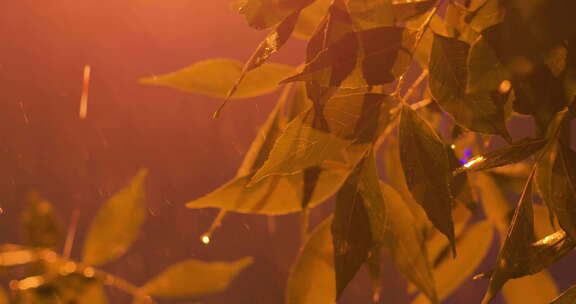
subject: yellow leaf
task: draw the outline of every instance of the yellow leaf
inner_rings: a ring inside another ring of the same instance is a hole
[[[213,59],[199,62],[175,72],[141,79],[140,82],[144,84],[166,86],[186,91],[218,98],[225,98],[240,76],[243,68],[243,63],[230,59]],[[264,64],[258,68],[248,72],[232,98],[247,98],[265,94],[274,91],[281,80],[292,74],[295,68],[282,64],[271,63]]]
[[[254,184],[247,188],[252,175],[248,175],[234,179],[205,196],[186,204],[188,208],[202,208],[211,207],[243,213],[253,213],[273,215],[283,214],[301,211],[301,203],[304,179],[303,173],[301,172],[293,175],[281,176],[272,176]],[[310,207],[320,204],[334,194],[344,182],[348,174],[347,170],[323,170],[320,174],[309,204]]]
[[[170,266],[159,275],[144,285],[141,289],[147,294],[161,298],[169,298],[173,299],[182,298],[195,298],[223,291],[228,287],[231,282],[243,269],[252,264],[253,260],[251,257],[245,257],[234,262],[205,262],[197,260],[189,260]]]
[[[511,280],[506,283],[503,288],[503,293],[507,303],[510,304],[535,304],[550,303],[558,294],[558,289],[553,279],[547,270],[545,270],[534,275],[533,275]]]
[[[287,285],[285,303],[288,304],[335,304],[336,285],[333,258],[333,249],[331,233],[331,229],[332,216],[320,223],[301,250],[290,272]]]
[[[458,254],[455,259],[447,258],[434,271],[434,276],[438,292],[439,300],[445,299],[463,283],[472,277],[473,272],[484,258],[491,246],[493,237],[493,226],[489,221],[485,220],[472,225],[457,242]],[[411,303],[414,304],[430,303],[422,294]]]
[[[105,203],[91,223],[84,245],[82,261],[87,264],[94,265],[101,265],[117,258],[125,253],[138,236],[140,228],[144,221],[146,216],[146,210],[144,202],[145,191],[144,190],[144,183],[148,170],[142,169],[138,173],[129,186],[117,193]]]

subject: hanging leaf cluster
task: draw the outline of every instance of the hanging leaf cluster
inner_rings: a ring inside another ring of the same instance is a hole
[[[133,303],[156,303],[156,299],[195,299],[225,290],[229,284],[241,271],[252,263],[252,257],[247,257],[231,262],[208,262],[192,259],[173,264],[141,286],[137,286],[121,278],[98,268],[121,257],[137,239],[146,217],[147,209],[145,205],[145,182],[148,170],[142,169],[133,179],[128,186],[116,193],[105,203],[92,221],[83,244],[81,260],[73,260],[70,256],[78,217],[71,219],[68,231],[64,236],[61,224],[58,220],[51,203],[43,198],[35,191],[30,192],[26,209],[22,212],[22,233],[23,241],[22,245],[8,244],[0,245],[0,269],[12,275],[9,285],[10,295],[0,286],[0,303],[35,304],[49,303],[108,304],[106,286],[117,289],[133,297]]]
[[[483,302],[488,303],[502,290],[507,303],[571,303],[576,297],[573,288],[560,295],[546,268],[568,254],[576,245],[576,153],[570,147],[570,128],[576,97],[576,2],[572,0],[292,0],[242,0],[234,4],[251,28],[270,31],[244,65],[229,59],[211,59],[176,72],[144,79],[142,83],[167,86],[225,99],[216,114],[232,99],[266,94],[280,87],[278,102],[254,140],[234,178],[213,191],[186,204],[190,208],[217,208],[222,211],[207,235],[211,234],[227,211],[273,216],[297,212],[302,213],[302,246],[287,280],[286,304],[336,303],[362,266],[367,266],[373,281],[373,298],[377,303],[381,292],[380,252],[385,251],[409,283],[407,293],[414,294],[413,303],[439,303],[472,278],[490,280]],[[306,40],[305,61],[296,68],[268,61],[292,37]],[[334,213],[309,233],[307,221],[310,211],[333,197]],[[528,138],[512,138],[509,119],[525,117],[533,124],[534,133]],[[496,233],[500,236],[499,254],[491,269],[478,269],[491,247]]]

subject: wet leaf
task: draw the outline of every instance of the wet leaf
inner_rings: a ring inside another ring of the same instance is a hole
[[[445,299],[467,280],[471,280],[473,273],[483,260],[488,252],[492,243],[493,237],[493,227],[491,223],[486,220],[484,220],[469,227],[457,241],[458,255],[455,259],[447,258],[442,261],[434,270],[434,276],[437,288],[439,300]],[[412,302],[413,304],[422,303],[429,303],[422,294]]]
[[[241,62],[230,59],[209,59],[211,60],[201,61],[181,70],[172,73],[140,79],[140,82],[144,84],[166,86],[189,92],[205,95],[218,98],[225,98],[242,74],[243,66]],[[294,68],[286,65],[274,63],[264,64],[259,68],[247,73],[243,81],[239,86],[233,98],[246,98],[265,94],[273,91],[278,87],[278,82],[286,77],[295,70]]]
[[[239,273],[253,262],[252,257],[246,257],[234,262],[205,262],[197,260],[189,260],[175,264],[169,267],[156,277],[144,285],[142,289],[145,293],[157,297],[170,299],[195,298],[223,291],[227,288],[232,281]]]
[[[252,175],[235,178],[212,192],[187,204],[187,208],[203,208],[212,207],[241,213],[277,215],[301,211],[301,200],[303,196],[304,174],[300,172],[292,175],[282,176],[272,176],[249,186]],[[344,182],[348,174],[347,170],[324,170],[319,174],[317,183],[310,198],[308,206],[313,207],[321,203],[333,195]]]
[[[430,74],[430,89],[434,98],[443,109],[450,114],[459,125],[476,132],[502,135],[505,139],[509,138],[505,123],[504,101],[497,92],[483,92],[470,94],[466,93],[468,73],[466,68],[470,46],[464,42],[451,38],[435,35],[432,46],[432,50],[429,68]]]
[[[543,271],[536,274],[512,280],[509,281],[503,288],[503,294],[507,304],[535,304],[548,303],[558,295],[558,289],[553,278],[548,271]]]
[[[413,110],[407,106],[402,106],[400,125],[399,124],[400,156],[402,165],[408,187],[416,201],[422,206],[431,222],[440,231],[451,241],[454,252],[455,250],[454,227],[451,212],[453,201],[449,184],[451,176],[450,169],[450,163],[444,143],[431,127]]]
[[[144,184],[148,171],[145,169],[141,169],[131,182],[129,186],[118,192],[102,206],[93,220],[90,225],[84,244],[82,261],[87,264],[92,265],[101,265],[111,261],[124,254],[136,239],[140,231],[141,225],[145,222],[146,212],[144,201],[145,192]]]
[[[385,231],[386,233],[384,242],[384,246],[388,251],[398,270],[407,278],[434,303],[437,303],[437,297],[436,290],[431,268],[427,256],[425,244],[418,228],[414,223],[415,220],[409,208],[400,195],[394,188],[382,182],[380,186],[388,215],[389,226]]]
[[[533,138],[525,138],[516,142],[515,142],[508,146],[501,148],[473,157],[461,167],[454,171],[454,175],[464,172],[480,171],[515,163],[523,160],[541,150],[547,142],[545,139]]]
[[[548,147],[544,155],[537,165],[536,177],[537,181],[538,189],[544,201],[552,213],[557,216],[560,225],[571,237],[576,239],[576,209],[573,204],[576,197],[576,152],[565,146],[561,142],[557,142]]]
[[[550,304],[572,304],[576,302],[576,286],[572,286],[561,294],[561,295],[554,299]]]
[[[304,245],[291,268],[287,284],[285,300],[286,304],[335,304],[336,286],[333,259],[333,249],[331,233],[331,228],[332,216],[320,223]]]
[[[61,228],[54,213],[53,206],[50,202],[41,197],[40,194],[35,191],[28,192],[28,204],[21,216],[21,220],[23,236],[23,240],[25,244],[35,247],[55,248],[62,242]]]

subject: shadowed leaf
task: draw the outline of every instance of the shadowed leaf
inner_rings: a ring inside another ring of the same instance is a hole
[[[202,61],[181,70],[172,73],[140,79],[140,82],[144,84],[166,86],[189,92],[205,95],[218,98],[225,98],[242,74],[243,64],[238,61],[230,59],[209,59],[211,60]],[[271,63],[262,65],[260,68],[247,73],[243,81],[239,86],[234,96],[236,98],[246,98],[260,95],[272,92],[277,88],[278,82],[294,71],[294,68],[286,65]]]
[[[384,245],[390,254],[397,269],[434,303],[438,303],[437,298],[436,289],[432,272],[427,256],[425,244],[422,238],[422,235],[415,224],[415,220],[410,210],[398,192],[385,183],[381,183],[380,186],[388,215],[389,226],[386,230]]]
[[[21,223],[24,243],[31,246],[36,247],[55,248],[62,240],[61,229],[53,210],[53,207],[51,203],[41,197],[40,194],[35,191],[28,192],[28,205],[21,215]]]
[[[576,208],[574,208],[574,202],[576,198],[576,152],[565,146],[561,142],[556,142],[550,145],[546,152],[537,165],[536,177],[537,181],[538,189],[544,201],[549,208],[551,212],[557,216],[560,226],[574,239],[576,239]]]
[[[510,78],[505,68],[500,61],[492,47],[480,36],[471,46],[467,60],[468,78],[466,84],[467,86],[465,90],[466,93],[473,93],[488,92],[498,90],[502,82]]]
[[[422,206],[431,222],[440,231],[449,239],[455,252],[454,226],[451,215],[453,200],[449,184],[451,176],[450,169],[450,161],[446,152],[445,145],[436,133],[414,110],[407,106],[402,106],[399,134],[400,158],[408,187],[416,201]]]
[[[435,35],[433,43],[429,68],[430,74],[430,90],[435,99],[441,107],[453,117],[458,124],[473,131],[491,134],[497,134],[509,139],[505,124],[504,99],[496,92],[482,92],[470,94],[466,94],[466,81],[468,77],[467,64],[469,49],[469,45],[456,39]]]
[[[333,249],[331,233],[331,228],[332,217],[328,217],[318,226],[304,245],[291,268],[286,289],[285,304],[335,304],[336,285],[333,258]]]
[[[139,233],[141,226],[145,222],[146,212],[144,201],[145,192],[144,184],[148,171],[145,169],[141,169],[131,182],[129,186],[118,192],[101,207],[96,216],[91,223],[84,244],[82,261],[87,264],[94,265],[101,265],[111,261],[124,254],[136,239]]]
[[[77,299],[75,303],[80,304],[108,304],[109,302],[103,285],[99,283],[92,283],[86,289],[82,295]]]
[[[144,285],[142,289],[145,293],[157,297],[170,299],[195,298],[223,291],[227,288],[230,283],[243,269],[252,264],[253,260],[250,256],[233,262],[205,262],[197,260],[189,260],[175,264],[169,267],[156,277]]]

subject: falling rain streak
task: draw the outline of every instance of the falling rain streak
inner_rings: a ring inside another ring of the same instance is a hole
[[[81,95],[80,106],[79,115],[80,119],[85,119],[87,115],[88,100],[88,96],[90,79],[91,69],[90,65],[85,65],[83,71],[82,93]]]

